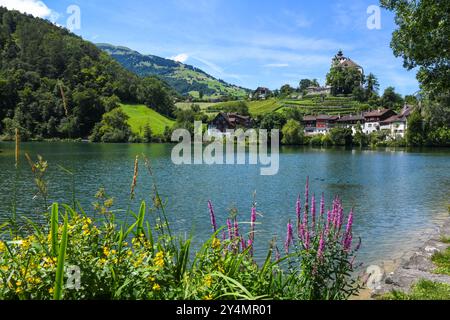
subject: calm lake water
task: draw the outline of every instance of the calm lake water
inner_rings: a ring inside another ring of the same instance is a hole
[[[48,175],[50,200],[71,203],[71,178],[60,166],[74,170],[76,182],[76,196],[86,211],[91,211],[96,191],[103,186],[109,195],[114,196],[117,209],[127,209],[135,155],[144,153],[150,158],[160,193],[168,200],[168,213],[173,228],[180,234],[192,234],[196,243],[210,236],[210,226],[207,201],[212,199],[220,222],[224,224],[231,208],[237,208],[240,221],[248,221],[255,191],[258,210],[263,215],[258,218],[257,249],[266,248],[274,236],[278,236],[280,249],[285,236],[287,220],[295,218],[295,208],[296,198],[299,193],[303,194],[306,177],[310,176],[312,192],[319,195],[324,192],[328,205],[335,194],[342,196],[347,212],[353,206],[356,212],[355,231],[364,240],[359,259],[367,264],[394,258],[405,250],[409,250],[420,244],[421,237],[434,228],[444,218],[450,199],[450,150],[394,151],[368,151],[337,149],[282,148],[280,158],[280,170],[277,176],[260,176],[258,166],[177,166],[172,163],[170,157],[172,145],[157,144],[153,145],[105,145],[66,143],[24,143],[21,150],[35,157],[40,153],[49,163]],[[0,143],[0,221],[6,219],[10,213],[15,176],[14,163],[14,144]],[[35,218],[36,208],[40,205],[39,200],[33,199],[36,190],[26,160],[22,157],[18,181],[18,210],[20,214]],[[152,186],[151,178],[141,165],[137,191],[137,200],[150,198]],[[131,206],[137,210],[139,200]]]

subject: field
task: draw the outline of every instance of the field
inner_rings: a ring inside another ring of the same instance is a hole
[[[121,104],[121,108],[129,117],[128,122],[131,127],[133,132],[137,134],[142,134],[144,127],[149,124],[154,134],[162,134],[166,126],[171,127],[174,123],[174,121],[166,117],[151,109],[144,105],[133,105]]]
[[[253,115],[258,115],[270,113],[275,111],[279,109],[283,106],[282,102],[276,99],[267,99],[269,100],[257,101],[252,101],[248,103],[250,113]]]

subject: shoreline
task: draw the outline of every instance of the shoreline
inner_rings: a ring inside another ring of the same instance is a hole
[[[381,281],[374,289],[364,288],[356,298],[366,300],[375,299],[394,290],[408,293],[413,285],[420,279],[424,279],[443,283],[450,284],[450,276],[433,273],[436,267],[431,260],[434,254],[445,251],[450,245],[442,242],[442,237],[450,237],[450,215],[447,214],[436,222],[433,231],[426,236],[426,239],[421,241],[421,244],[413,249],[406,251],[398,258],[393,260],[383,260],[379,266],[382,270],[383,274]]]

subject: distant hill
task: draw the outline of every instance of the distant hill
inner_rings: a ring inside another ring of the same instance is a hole
[[[168,59],[152,55],[144,55],[125,47],[115,46],[108,44],[97,44],[98,47],[110,55],[127,69],[141,76],[148,76],[150,75],[157,76],[166,82],[179,93],[183,95],[190,95],[195,98],[202,92],[205,98],[218,98],[222,96],[226,96],[245,97],[250,91],[244,88],[226,83],[224,80],[217,79],[198,68]]]

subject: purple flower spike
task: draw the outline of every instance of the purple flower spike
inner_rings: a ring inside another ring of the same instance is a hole
[[[297,201],[296,205],[296,209],[297,223],[297,227],[298,235],[301,239],[302,237],[302,227],[301,210],[301,200],[299,195]]]
[[[285,245],[285,249],[287,255],[289,252],[289,248],[292,243],[293,245],[293,230],[291,222],[289,222],[287,226],[287,235]]]
[[[305,238],[304,245],[306,251],[307,249],[307,252],[310,248],[310,235],[308,231],[306,231],[305,234]]]
[[[211,201],[208,201],[208,207],[210,211],[210,214],[211,224],[213,228],[213,231],[214,233],[217,232],[217,226],[215,216],[214,210]]]
[[[320,237],[319,244],[319,246],[317,256],[320,261],[322,261],[325,248],[325,243],[324,234],[322,233]]]
[[[325,204],[324,193],[322,193],[322,195],[320,205],[320,214],[322,220],[325,213]]]
[[[235,238],[239,238],[240,237],[239,230],[239,225],[237,219],[235,219],[234,224],[234,234]]]
[[[228,233],[229,240],[232,240],[234,235],[232,228],[232,223],[230,219],[227,219],[227,223]]]
[[[256,207],[253,206],[252,208],[251,215],[251,228],[250,237],[252,244],[254,240],[255,223],[256,223],[257,214]]]
[[[344,245],[344,249],[345,251],[349,251],[351,249],[353,237],[352,236],[353,217],[353,210],[351,210],[349,215],[345,233],[343,244]]]
[[[312,196],[311,210],[312,222],[312,226],[313,230],[315,230],[316,220],[316,208],[315,195]]]

